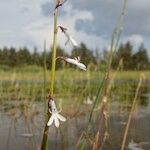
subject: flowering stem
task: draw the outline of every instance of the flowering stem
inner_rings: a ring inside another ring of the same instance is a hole
[[[44,79],[44,88],[43,86],[44,90],[44,113],[46,113],[47,104],[46,101],[46,67],[47,69],[46,62],[46,40],[44,40],[44,75],[43,73]]]
[[[54,15],[54,26],[53,41],[52,56],[52,64],[51,73],[51,77],[50,88],[49,95],[52,97],[54,93],[54,89],[55,75],[56,58],[56,51],[57,35],[57,17],[58,15],[57,10],[56,8]],[[47,122],[48,122],[50,115],[49,110],[47,107],[47,112],[45,122],[46,120],[45,125],[43,136],[41,147],[41,150],[46,150],[47,148],[47,144],[48,134],[49,126],[47,126]],[[59,0],[55,0],[55,6],[57,5]]]
[[[56,50],[57,36],[57,9],[54,16],[54,29],[53,42],[52,57],[52,62],[51,75],[50,90],[50,95],[52,96],[54,92],[54,87],[55,77],[55,73],[56,59]],[[56,5],[58,2],[58,0],[55,0]]]

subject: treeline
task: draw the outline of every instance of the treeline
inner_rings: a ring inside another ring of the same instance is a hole
[[[133,47],[130,43],[130,42],[125,43],[127,44],[121,44],[117,52],[116,51],[116,55],[113,58],[113,64],[112,64],[115,69],[118,65],[120,60],[124,61],[123,62],[123,69],[126,70],[146,70],[150,69],[150,61],[148,55],[147,49],[145,48],[143,44],[142,43],[136,52],[133,51]]]
[[[0,49],[0,65],[6,65],[12,67],[27,65],[32,65],[43,66],[45,60],[47,68],[49,69],[51,65],[51,61],[52,53],[50,50],[46,50],[46,52],[38,52],[36,48],[34,48],[34,52],[32,54],[29,49],[25,47],[23,48],[16,49],[13,47],[9,48],[5,47]],[[125,70],[146,70],[150,69],[150,63],[147,51],[143,44],[141,45],[136,52],[134,52],[133,47],[128,41],[127,43],[123,44],[120,45],[120,46],[113,57],[112,67],[115,69],[117,68],[120,61],[122,59],[124,71]],[[83,62],[88,66],[93,66],[100,69],[105,67],[107,63],[109,50],[98,50],[100,49],[93,50],[89,49],[84,43],[81,43],[79,47],[75,49],[72,49],[70,54],[66,53],[66,51],[59,46],[57,48],[57,56],[65,56],[75,58],[73,57],[80,56],[82,61]],[[58,69],[63,67],[64,63],[60,62],[62,61],[57,61],[57,67]]]

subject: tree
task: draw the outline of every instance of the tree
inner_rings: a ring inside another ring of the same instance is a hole
[[[149,65],[150,66],[149,58],[148,57],[147,50],[145,49],[143,44],[141,44],[141,46],[139,48],[138,53],[137,51],[134,55],[133,53],[132,59],[133,63],[132,62],[132,67],[133,65],[135,69],[139,70],[143,70],[150,69]]]
[[[125,45],[121,44],[118,50],[113,58],[113,63],[112,61],[113,68],[117,68],[119,64],[119,61],[122,60],[123,60],[123,67],[125,70],[132,69],[131,65],[132,59],[132,53],[133,49],[131,48],[133,48],[131,44],[129,43],[131,42],[126,42],[128,43],[123,44]]]
[[[18,59],[19,61],[18,65],[32,64],[31,59],[31,55],[29,51],[25,46],[24,48],[20,48],[17,54]]]
[[[12,67],[16,66],[18,63],[18,58],[16,54],[17,54],[16,51],[16,49],[12,47],[9,49],[8,55],[9,53],[8,57],[9,61],[8,60],[8,65]]]
[[[32,64],[39,65],[40,63],[40,56],[38,52],[37,53],[37,49],[38,48],[34,47],[34,51],[32,55],[31,56],[31,60]]]
[[[116,69],[118,65],[120,60],[122,59],[123,61],[123,66],[125,70],[129,70],[133,69],[140,70],[150,69],[150,64],[148,56],[147,51],[144,47],[144,46],[142,43],[141,45],[136,53],[133,53],[133,48],[131,44],[129,43],[131,42],[127,42],[127,43],[123,45],[124,44],[121,44],[116,54],[113,59],[113,64],[112,62],[113,68],[115,68]]]
[[[44,57],[46,57],[46,63],[47,69],[50,69],[51,67],[52,51],[45,51],[47,52],[43,52],[40,56],[39,60],[40,62],[40,66],[43,66],[44,64]],[[68,54],[59,46],[57,46],[57,57],[60,56],[68,56]],[[64,63],[60,60],[57,60],[56,63],[56,69],[62,68],[63,64]]]

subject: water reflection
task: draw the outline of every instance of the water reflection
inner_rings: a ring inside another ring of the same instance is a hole
[[[1,149],[9,149],[13,150],[20,149],[24,150],[31,149],[39,149],[41,141],[44,125],[44,104],[40,102],[33,105],[27,104],[24,102],[18,102],[18,107],[13,107],[16,103],[11,102],[8,110],[8,103],[1,108],[0,117],[0,141]],[[50,127],[49,135],[49,145],[51,149],[76,149],[78,145],[77,145],[79,138],[84,130],[88,121],[88,111],[84,114],[80,113],[81,114],[73,117],[69,116],[69,113],[66,113],[68,117],[67,122],[62,124],[60,129],[56,129],[54,126]],[[150,127],[149,129],[150,123],[150,104],[147,106],[141,106],[134,114],[132,123],[130,129],[127,143],[128,148],[132,149],[131,139],[133,139],[135,143],[148,142],[140,146],[145,150],[150,148]],[[129,111],[130,110],[125,108],[128,107],[124,104],[121,105],[119,101],[114,103],[112,103],[110,108],[109,125],[110,138],[108,142],[104,147],[105,150],[109,149],[115,150],[120,148],[120,145],[127,119]],[[97,126],[94,118],[92,125],[93,126],[92,135],[96,132],[95,127]],[[91,149],[92,147],[88,141],[86,144],[86,149]],[[95,112],[93,116],[97,116],[97,112]],[[86,107],[90,107],[87,104]]]
[[[44,111],[45,113],[44,104],[41,100],[43,96],[42,92],[38,92],[30,87],[30,90],[26,90],[26,94],[30,93],[32,96],[31,98],[27,96],[26,97],[16,96],[18,98],[12,100],[11,97],[7,97],[7,92],[2,94],[6,99],[1,99],[0,112],[0,149],[5,150],[14,150],[18,149],[25,150],[36,150],[40,149],[40,146],[45,122],[44,121]],[[92,142],[96,133],[98,118],[97,116],[99,111],[98,109],[94,111],[93,119],[92,120],[91,129],[89,133],[84,132],[87,126],[87,123],[89,119],[89,112],[91,109],[92,105],[87,105],[87,102],[95,100],[94,99],[95,94],[87,95],[85,90],[82,94],[77,97],[73,95],[68,94],[68,96],[61,95],[62,100],[61,101],[65,107],[63,111],[64,116],[67,116],[67,122],[62,124],[58,130],[53,126],[50,127],[49,134],[49,148],[51,149],[66,150],[79,149],[82,141],[81,134],[86,140],[85,145],[85,149],[92,149]],[[105,150],[119,150],[122,139],[125,127],[131,106],[134,96],[137,82],[130,83],[124,82],[120,84],[118,83],[113,84],[112,91],[110,96],[109,113],[109,118],[108,122],[109,126],[109,140],[105,144],[103,148]],[[138,99],[138,104],[135,110],[132,121],[129,131],[128,138],[126,145],[126,149],[136,150],[136,148],[147,150],[150,149],[150,94],[150,88],[146,82],[141,88]],[[90,85],[91,89],[87,89],[88,92],[92,93],[93,89],[94,89],[92,83]],[[39,100],[38,102],[36,99],[37,95]],[[14,89],[14,95],[16,92]],[[32,93],[36,93],[35,95]]]

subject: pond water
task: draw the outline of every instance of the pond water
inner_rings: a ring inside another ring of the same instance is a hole
[[[0,109],[0,150],[39,150],[40,148],[44,126],[44,119],[45,110],[44,108],[45,104],[41,101],[37,101],[31,102],[27,100],[6,100],[1,102]],[[48,141],[49,149],[56,150],[69,150],[80,149],[81,142],[85,139],[84,145],[84,149],[92,149],[92,145],[91,142],[93,141],[96,134],[97,130],[99,115],[99,109],[95,109],[92,120],[90,131],[86,134],[86,129],[92,104],[86,104],[82,102],[82,99],[76,114],[73,108],[78,106],[70,103],[66,103],[65,109],[61,112],[67,119],[66,123],[61,123],[60,129],[56,129],[53,124],[49,129],[49,137]],[[118,150],[120,149],[123,136],[129,113],[131,109],[131,106],[135,90],[131,89],[127,91],[125,90],[118,90],[122,93],[117,93],[114,87],[111,97],[111,102],[109,103],[108,110],[109,117],[108,120],[108,129],[109,137],[103,146],[103,150]],[[126,149],[137,150],[150,150],[150,90],[142,90],[135,109],[130,126],[127,138],[126,145]],[[83,133],[83,138],[80,138]]]

